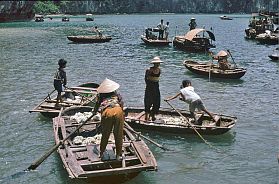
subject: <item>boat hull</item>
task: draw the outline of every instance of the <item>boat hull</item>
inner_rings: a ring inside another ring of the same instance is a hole
[[[198,44],[190,41],[180,40],[175,38],[173,41],[173,46],[176,48],[180,50],[192,52],[208,52],[210,48],[215,48],[215,46],[210,44],[202,45],[204,44]]]
[[[125,110],[126,114],[126,122],[132,127],[136,129],[141,129],[160,132],[176,134],[196,134],[196,133],[193,127],[185,123],[179,124],[166,123],[169,119],[174,118],[180,118],[180,115],[176,112],[170,109],[161,109],[156,116],[157,120],[153,122],[148,120],[148,122],[144,120],[144,114],[140,114],[144,112],[144,108],[128,108]],[[197,131],[201,134],[206,135],[218,135],[223,134],[229,131],[235,125],[236,121],[236,117],[231,117],[223,115],[221,117],[221,122],[220,126],[208,126],[205,124],[209,122],[210,117],[205,115],[199,120],[204,123],[201,125],[193,125]],[[190,113],[182,110],[180,110],[184,116],[188,118],[190,117]]]
[[[111,179],[120,179],[134,177],[139,173],[143,171],[153,171],[157,170],[157,163],[152,153],[143,140],[136,138],[133,132],[129,131],[125,125],[124,127],[123,154],[123,160],[116,160],[115,155],[115,145],[112,133],[110,136],[103,159],[99,158],[100,148],[100,139],[91,139],[102,131],[99,128],[100,120],[97,120],[93,117],[82,126],[80,130],[72,135],[63,146],[58,147],[58,152],[63,164],[71,179],[89,181],[94,181],[98,180],[101,181]],[[53,128],[55,137],[55,141],[57,144],[71,134],[80,124],[72,117],[78,112],[92,112],[93,108],[91,107],[73,107],[68,109],[67,109],[61,113],[61,117],[57,117],[53,119]],[[78,137],[89,138],[94,142],[88,141],[80,143],[76,143],[75,140]]]
[[[95,96],[97,93],[96,91],[99,85],[100,84],[92,83],[85,83],[75,87],[71,87],[70,89],[65,91],[62,95],[63,103],[60,103],[60,106],[55,106],[57,94],[54,89],[52,93],[48,94],[46,98],[39,104],[33,109],[28,112],[38,112],[44,116],[44,117],[51,118],[57,117],[59,115],[61,107],[65,109],[70,107],[73,106],[86,105],[84,106],[90,105],[94,105]],[[89,97],[87,98],[86,98],[78,100],[77,101],[76,96],[80,96],[81,95],[85,95]],[[69,99],[73,100],[71,101],[67,100]]]
[[[274,61],[279,61],[279,55],[269,55],[268,57]]]
[[[158,40],[158,39],[156,40],[148,39],[145,37],[141,37],[141,39],[146,45],[155,46],[170,46],[168,45],[172,42],[171,41],[165,40]]]
[[[199,75],[208,77],[213,78],[232,79],[239,79],[245,75],[246,71],[246,69],[242,68],[236,68],[232,69],[224,70],[219,69],[216,65],[212,65],[217,67],[213,67],[208,64],[199,63],[194,61],[184,61],[184,66],[190,71],[194,73]],[[214,69],[210,69],[211,66]],[[210,75],[209,73],[210,71]]]
[[[109,37],[105,37],[89,36],[67,36],[68,39],[73,42],[78,43],[101,43],[108,42],[113,38]]]

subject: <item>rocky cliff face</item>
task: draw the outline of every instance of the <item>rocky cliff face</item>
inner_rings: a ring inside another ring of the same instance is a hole
[[[0,1],[0,22],[20,21],[24,21],[31,20],[34,16],[32,9],[35,2],[36,1]]]
[[[155,13],[159,12],[164,13],[170,12],[177,13],[246,13],[257,12],[260,10],[278,11],[278,0],[93,0],[89,1],[73,1],[66,3],[64,7],[62,8],[63,12],[78,14],[90,12],[103,14],[104,13]]]

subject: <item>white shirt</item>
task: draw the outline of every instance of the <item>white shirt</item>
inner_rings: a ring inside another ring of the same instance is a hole
[[[189,87],[186,87],[180,90],[180,92],[184,95],[185,99],[186,102],[189,103],[193,102],[199,99],[201,99],[199,95],[198,94],[194,92],[194,88],[191,86],[187,86]]]

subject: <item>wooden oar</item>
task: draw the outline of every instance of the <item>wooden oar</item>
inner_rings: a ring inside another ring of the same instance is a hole
[[[81,124],[70,134],[65,138],[57,144],[50,149],[42,156],[31,164],[26,170],[27,171],[34,170],[47,158],[56,150],[57,150],[60,145],[61,145],[66,141],[75,133],[84,125],[86,124],[86,122],[90,120],[95,114],[94,112],[90,117],[89,117]],[[57,117],[60,118],[62,117]],[[60,114],[61,116],[61,113]]]
[[[173,150],[171,150],[167,148],[166,148],[158,143],[154,141],[149,138],[147,138],[147,137],[142,135],[141,133],[137,132],[130,127],[127,122],[124,122],[124,124],[128,130],[147,140],[158,147],[164,150],[171,151]]]
[[[187,118],[179,111],[166,100],[165,101],[168,105],[172,107],[172,109],[174,109],[180,116],[186,120],[187,120],[187,122],[194,130],[201,139],[208,145],[213,148],[214,148],[208,141],[204,139],[202,135],[196,130],[195,126],[193,126],[193,124],[187,119],[189,118]]]
[[[231,53],[230,50],[227,50],[227,51],[231,57],[234,63],[235,69],[237,66]]]

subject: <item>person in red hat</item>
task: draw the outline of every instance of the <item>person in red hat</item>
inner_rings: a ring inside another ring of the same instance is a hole
[[[101,116],[102,134],[100,146],[100,158],[102,158],[107,145],[110,134],[112,130],[114,135],[116,148],[116,158],[117,160],[121,159],[123,140],[124,115],[123,107],[124,105],[122,98],[119,93],[118,94],[116,90],[121,86],[119,84],[109,79],[105,79],[100,85],[97,89],[98,94],[97,99],[97,101],[94,109],[94,113],[95,113],[99,110],[101,112]]]

